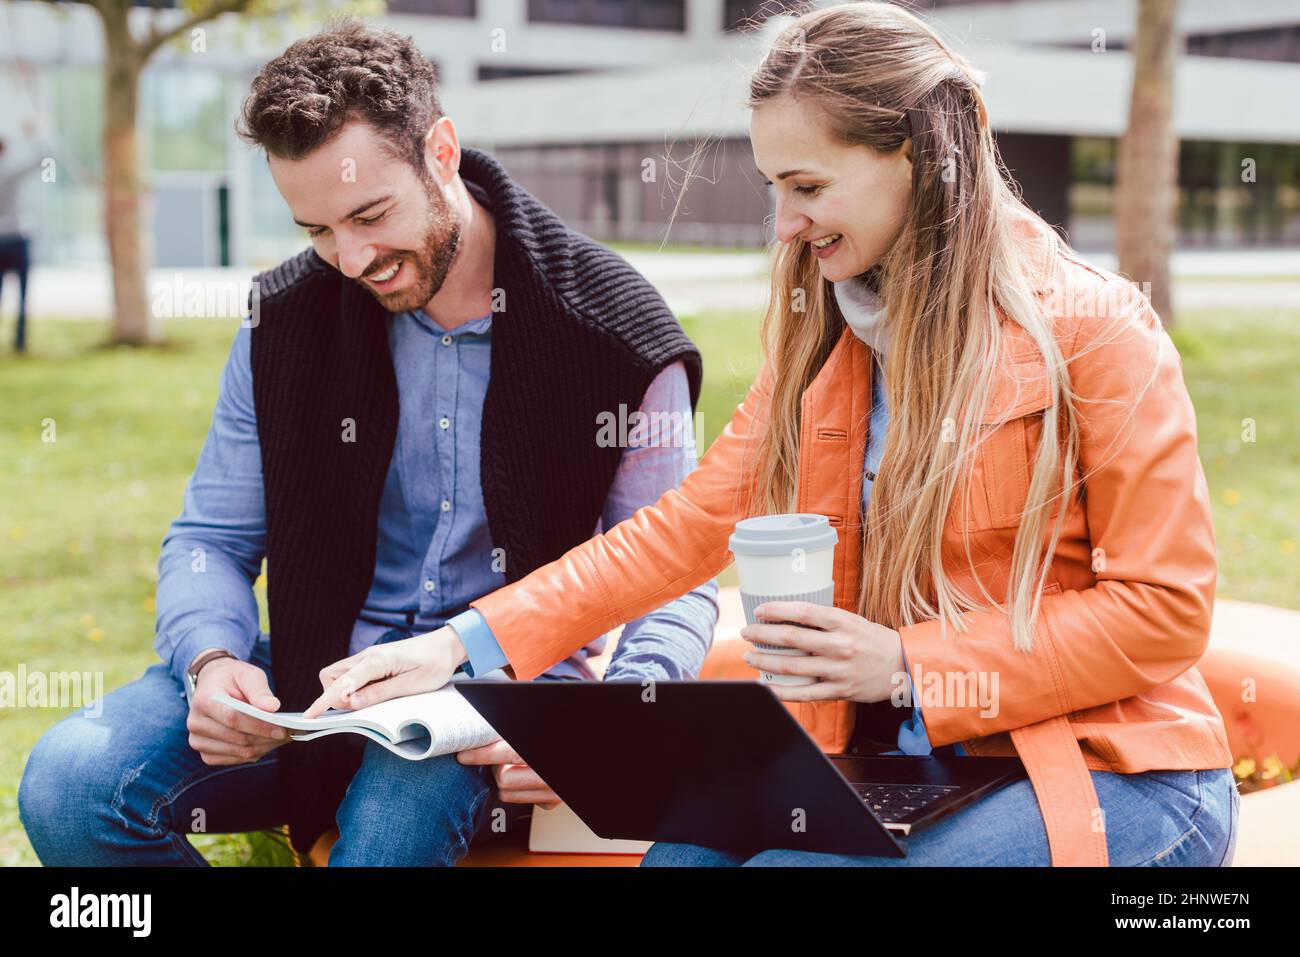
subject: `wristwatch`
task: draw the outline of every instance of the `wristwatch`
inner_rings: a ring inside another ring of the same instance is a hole
[[[221,657],[237,658],[234,654],[223,648],[211,648],[205,650],[195,657],[186,672],[187,698],[192,699],[197,687],[197,680],[200,670],[208,663]]]

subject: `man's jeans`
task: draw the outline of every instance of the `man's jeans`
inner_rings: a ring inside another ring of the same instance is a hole
[[[1231,768],[1194,771],[1154,771],[1132,774],[1090,771],[1103,815],[1110,866],[1230,866],[1237,840],[1240,799]],[[907,839],[906,858],[824,854],[772,849],[755,855],[741,855],[689,844],[655,843],[643,859],[642,866],[866,866],[879,867],[954,866],[1049,866],[1050,858],[1047,836],[1031,783],[1023,778]]]
[[[208,766],[188,744],[188,700],[165,663],[151,665],[142,677],[105,695],[98,717],[87,715],[88,707],[61,720],[38,740],[27,762],[18,793],[19,815],[37,855],[46,866],[149,866],[206,865],[206,859],[186,840],[185,833],[238,833],[280,826],[286,820],[277,790],[277,756],[283,747],[311,747],[310,742],[288,742],[252,763]],[[497,803],[491,766],[462,766],[453,754],[416,762],[400,758],[370,740],[336,816],[341,835],[330,854],[329,865],[450,866],[466,854],[471,840],[529,825],[521,818],[532,806]],[[270,642],[264,635],[255,646],[252,661],[270,675]]]

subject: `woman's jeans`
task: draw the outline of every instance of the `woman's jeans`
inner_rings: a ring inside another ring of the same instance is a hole
[[[1110,866],[1230,866],[1237,839],[1240,798],[1231,768],[1193,771],[1155,771],[1133,774],[1090,771],[1104,818]],[[740,855],[687,844],[655,843],[642,861],[643,866],[1049,866],[1050,856],[1046,832],[1031,782],[1025,778],[904,839],[907,855],[903,858],[837,855],[770,849],[756,855]]]
[[[310,743],[286,743],[254,762],[236,765],[207,765],[188,743],[186,695],[165,664],[150,665],[142,677],[107,694],[90,715],[87,707],[61,720],[37,742],[28,760],[18,793],[20,819],[40,860],[47,866],[148,865],[206,865],[206,859],[186,840],[185,833],[239,833],[281,826],[286,820],[277,787],[277,757],[282,747],[309,747]],[[454,754],[420,761],[403,760],[374,742],[367,742],[364,756],[336,815],[340,836],[330,854],[329,865],[451,865],[467,853],[470,841],[528,825],[520,816],[532,810],[530,805],[497,803],[491,766],[462,766]],[[270,675],[270,642],[264,635],[255,646],[252,661]]]

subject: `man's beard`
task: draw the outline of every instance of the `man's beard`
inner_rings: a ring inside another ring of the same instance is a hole
[[[401,270],[407,284],[403,289],[385,293],[376,291],[367,281],[359,280],[362,286],[369,291],[386,310],[395,314],[422,308],[440,290],[454,261],[460,234],[460,225],[449,205],[429,177],[427,181],[429,202],[425,233],[421,250],[396,252],[372,266],[365,275],[370,276],[385,272],[395,261],[402,260]]]

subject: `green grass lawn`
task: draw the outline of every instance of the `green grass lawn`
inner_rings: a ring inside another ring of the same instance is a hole
[[[158,350],[104,349],[101,323],[38,322],[30,332],[31,354],[19,360],[8,352],[13,322],[0,326],[0,498],[0,670],[101,670],[106,691],[134,679],[153,661],[155,571],[161,539],[180,507],[182,492],[203,440],[235,323],[177,321],[168,327],[169,346]],[[1213,495],[1221,567],[1221,596],[1300,608],[1300,565],[1295,554],[1300,522],[1300,310],[1233,312],[1185,312],[1175,336],[1198,413],[1201,452]],[[684,324],[705,355],[706,381],[699,409],[706,443],[720,433],[758,368],[757,316],[735,313],[684,318]],[[0,709],[0,865],[37,863],[17,818],[16,789],[27,753],[43,731],[67,712],[53,709]],[[214,864],[284,863],[290,858],[271,836],[212,836],[194,840]],[[1258,441],[1243,444],[1241,421],[1255,419]],[[55,442],[44,440],[52,419]]]

